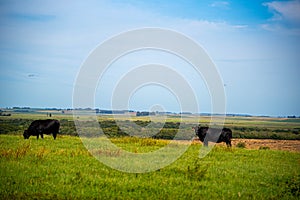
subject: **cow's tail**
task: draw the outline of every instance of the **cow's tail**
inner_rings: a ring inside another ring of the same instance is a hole
[[[227,139],[228,137],[228,142],[227,146],[231,146],[230,147],[232,146],[231,141],[232,137],[232,133],[231,129],[228,129],[228,134]]]
[[[60,123],[58,120],[55,120],[55,123],[56,129],[53,134],[53,136],[54,140],[55,140],[58,133],[59,133]]]

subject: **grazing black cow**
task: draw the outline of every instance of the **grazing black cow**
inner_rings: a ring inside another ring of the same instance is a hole
[[[27,130],[25,130],[23,135],[24,137],[24,139],[28,139],[31,135],[33,136],[37,136],[37,140],[39,137],[40,134],[42,139],[43,139],[43,134],[53,134],[53,138],[56,139],[57,134],[59,131],[60,124],[58,120],[48,119],[46,120],[36,120],[32,122]]]
[[[232,132],[231,129],[227,128],[223,128],[221,132],[221,133],[220,132],[220,129],[206,127],[202,127],[199,125],[198,127],[194,127],[195,132],[198,137],[199,137],[200,141],[204,143],[204,146],[208,146],[208,141],[211,141],[219,143],[224,142],[225,142],[228,147],[230,146],[231,147]]]

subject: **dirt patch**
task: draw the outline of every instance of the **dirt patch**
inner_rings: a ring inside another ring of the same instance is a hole
[[[245,143],[246,148],[249,149],[250,149],[269,148],[275,150],[283,150],[296,152],[300,152],[300,140],[281,140],[263,139],[232,139],[232,145],[235,146],[239,143]]]
[[[287,151],[296,152],[300,153],[300,140],[282,140],[264,139],[232,139],[232,145],[233,147],[237,147],[237,144],[240,143],[244,143],[246,149],[264,149],[279,150],[283,150]],[[202,144],[202,143],[198,138],[194,138],[193,143],[198,143]],[[215,145],[220,146],[226,146],[226,145],[223,141],[222,143],[218,143]],[[177,141],[180,143],[188,144],[188,142],[182,141]]]

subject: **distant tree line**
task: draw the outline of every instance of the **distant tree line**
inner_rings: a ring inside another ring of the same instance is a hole
[[[287,116],[287,118],[300,118],[300,116],[296,117],[295,115],[291,116]]]
[[[136,114],[136,116],[144,116],[155,115],[155,112],[149,112],[145,111],[139,112],[139,110]]]

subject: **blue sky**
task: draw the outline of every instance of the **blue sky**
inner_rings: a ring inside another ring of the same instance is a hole
[[[245,113],[257,115],[300,115],[299,99],[300,99],[299,79],[300,65],[299,59],[300,45],[300,1],[263,1],[259,0],[245,1],[185,1],[178,1],[0,1],[0,90],[1,94],[0,107],[24,106],[37,107],[51,107],[68,108],[72,106],[72,98],[73,86],[81,65],[92,50],[107,39],[121,32],[144,27],[157,27],[171,29],[187,35],[203,47],[216,65],[224,82],[227,100],[227,113]],[[210,112],[211,108],[209,94],[201,77],[194,77],[182,62],[166,54],[145,52],[142,56],[148,63],[150,59],[174,66],[190,83],[197,94],[200,104],[200,112]],[[124,59],[114,64],[101,81],[105,87],[99,87],[96,93],[96,107],[105,108],[110,108],[110,97],[112,88],[119,76],[135,64],[139,63],[141,55],[137,54]],[[171,94],[167,95],[162,88],[152,87],[136,92],[130,101],[130,108],[146,110],[154,104],[161,104],[166,110],[178,111],[178,106]]]

